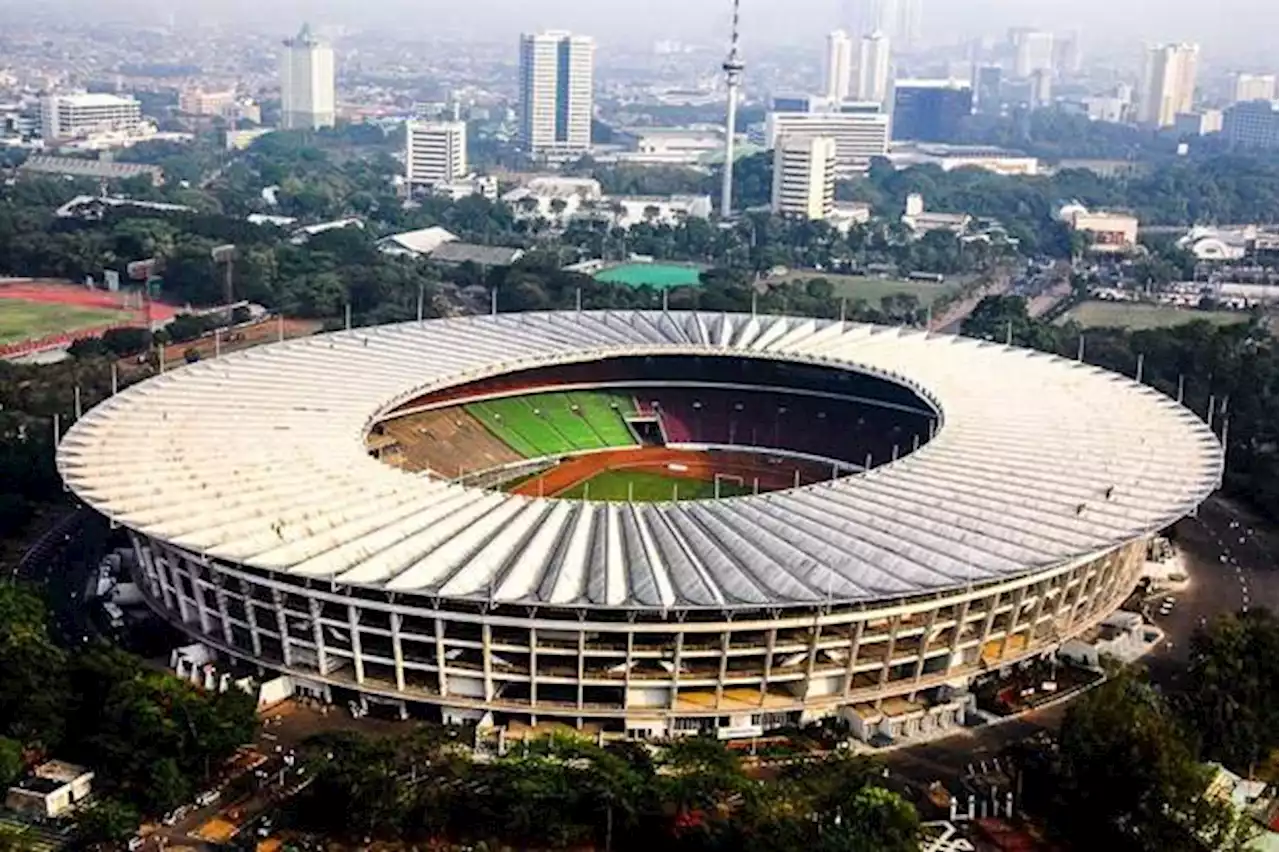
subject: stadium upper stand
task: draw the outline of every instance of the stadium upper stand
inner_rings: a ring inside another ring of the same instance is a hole
[[[622,405],[631,406],[626,397],[590,392],[572,393],[548,393],[488,400],[469,404],[464,407],[494,434],[522,456],[531,457],[559,455],[580,451],[636,444],[635,440],[622,418]]]

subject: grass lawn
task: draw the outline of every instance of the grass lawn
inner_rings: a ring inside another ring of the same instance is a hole
[[[711,498],[716,497],[714,484],[709,482],[642,471],[613,470],[603,472],[560,493],[556,497],[600,501],[626,501],[630,498],[634,502],[660,502],[673,500],[673,490],[681,500]],[[750,493],[750,489],[730,482],[722,482],[720,492],[721,497],[736,496]]]
[[[605,268],[593,276],[598,281],[623,284],[632,287],[647,285],[659,289],[683,286],[694,286],[700,283],[700,267],[659,263],[628,263]]]
[[[824,278],[832,283],[836,297],[845,297],[851,300],[863,299],[869,306],[878,308],[885,296],[897,294],[914,294],[922,305],[928,305],[941,296],[954,290],[958,284],[949,281],[942,284],[901,279],[889,279],[872,276],[848,275],[810,271],[794,271],[776,280],[791,281]]]
[[[1249,321],[1249,315],[1241,312],[1221,311],[1207,311],[1146,303],[1095,301],[1086,301],[1074,307],[1060,319],[1059,324],[1071,319],[1086,327],[1121,327],[1136,330],[1170,327],[1198,320],[1205,320],[1215,324],[1224,325]]]
[[[0,345],[15,343],[87,327],[100,326],[122,321],[127,315],[120,311],[7,298],[0,298]]]

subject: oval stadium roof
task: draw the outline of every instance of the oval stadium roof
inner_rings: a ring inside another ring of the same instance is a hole
[[[362,329],[279,343],[192,364],[131,387],[87,413],[62,439],[57,458],[66,483],[87,503],[132,530],[217,559],[290,575],[452,598],[571,607],[751,608],[889,599],[951,589],[1064,564],[1156,530],[1191,510],[1218,483],[1221,459],[1218,440],[1196,416],[1157,391],[1107,371],[1048,355],[964,338],[817,319],[671,312],[550,312],[457,318]],[[631,504],[530,498],[472,488],[393,468],[368,456],[363,436],[378,413],[435,387],[534,365],[656,352],[733,355],[810,361],[897,377],[927,393],[943,412],[937,436],[917,451],[869,472],[796,489],[716,501]]]

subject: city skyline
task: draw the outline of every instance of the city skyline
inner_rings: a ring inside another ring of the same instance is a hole
[[[479,0],[451,10],[445,22],[432,15],[430,25],[417,25],[406,0],[357,3],[353,0],[289,1],[266,5],[243,0],[201,0],[181,4],[158,0],[112,0],[103,4],[86,0],[48,0],[32,10],[28,4],[6,0],[0,10],[24,16],[35,11],[43,18],[158,25],[231,24],[253,30],[291,30],[306,18],[318,27],[336,26],[351,30],[392,30],[403,35],[437,35],[497,42],[518,36],[519,32],[559,27],[589,33],[599,40],[653,41],[673,38],[704,43],[715,42],[730,14],[727,2],[682,3],[677,0],[654,0],[642,9],[617,8],[589,0],[548,0],[530,5],[508,0]],[[1058,31],[1079,31],[1083,41],[1096,48],[1119,49],[1127,44],[1195,39],[1210,58],[1250,57],[1247,62],[1274,61],[1280,9],[1264,0],[1225,0],[1207,17],[1198,4],[1135,0],[1120,5],[1094,0],[1044,2],[1031,7],[1013,0],[965,0],[956,4],[922,0],[919,18],[923,42],[944,43],[998,33],[1019,26]],[[762,45],[802,44],[837,28],[853,26],[844,16],[862,0],[796,0],[784,8],[758,0],[751,0],[744,7],[744,43]]]

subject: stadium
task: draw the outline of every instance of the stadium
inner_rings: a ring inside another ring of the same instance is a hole
[[[1221,444],[1196,415],[1149,387],[1076,361],[962,337],[817,319],[727,314],[629,311],[500,314],[366,328],[274,344],[185,366],[125,390],[84,415],[58,446],[58,469],[77,496],[131,533],[147,602],[163,617],[226,660],[287,676],[295,689],[335,700],[395,703],[442,719],[510,727],[555,722],[636,738],[701,731],[729,738],[839,714],[858,732],[903,739],[960,723],[974,675],[1047,653],[1109,615],[1134,590],[1149,536],[1189,512],[1220,483]]]

